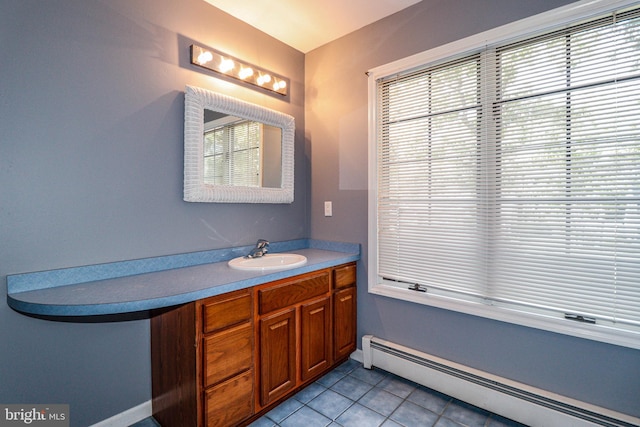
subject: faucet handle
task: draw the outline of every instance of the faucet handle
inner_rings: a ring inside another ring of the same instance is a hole
[[[259,239],[256,244],[256,246],[244,257],[247,258],[251,258],[260,257],[264,255],[268,252],[269,248],[269,243],[267,240],[263,239]]]

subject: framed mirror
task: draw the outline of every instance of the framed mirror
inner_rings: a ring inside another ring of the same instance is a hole
[[[249,203],[291,203],[294,199],[294,143],[295,121],[292,116],[204,89],[187,85],[185,93],[184,162],[184,200],[190,202]]]

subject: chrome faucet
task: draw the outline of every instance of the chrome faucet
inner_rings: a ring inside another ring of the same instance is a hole
[[[259,239],[256,244],[256,246],[250,251],[251,252],[244,257],[247,258],[255,258],[263,256],[268,252],[269,248],[269,243],[268,241],[263,239]]]

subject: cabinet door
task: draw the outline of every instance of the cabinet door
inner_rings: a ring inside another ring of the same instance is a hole
[[[285,394],[296,386],[296,334],[295,307],[285,311],[260,320],[260,353],[261,405],[266,405]]]
[[[330,299],[328,297],[315,301],[301,306],[301,315],[300,319],[301,325],[301,376],[303,381],[310,379],[327,369],[330,363]]]
[[[356,348],[356,287],[350,287],[334,293],[334,360],[336,361],[348,357]]]

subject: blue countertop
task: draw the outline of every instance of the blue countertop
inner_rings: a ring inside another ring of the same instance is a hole
[[[313,271],[355,261],[360,260],[360,246],[356,244],[301,239],[293,241],[270,243],[271,253],[284,252],[300,254],[307,257],[307,264],[297,268],[264,272],[234,270],[227,265],[228,260],[248,253],[252,246],[207,251],[112,263],[7,276],[8,305],[17,311],[28,314],[48,316],[95,316],[137,312],[168,307]]]

